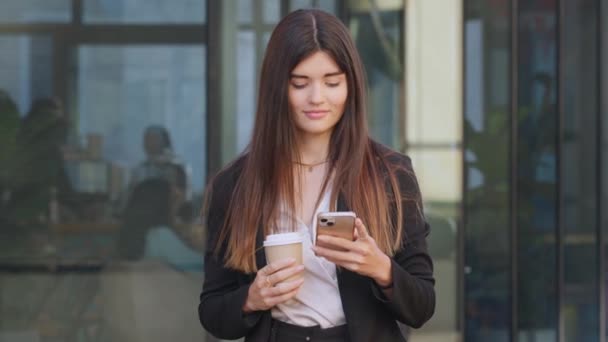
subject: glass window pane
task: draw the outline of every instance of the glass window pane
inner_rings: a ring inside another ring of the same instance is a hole
[[[599,341],[598,292],[597,256],[598,250],[597,229],[600,222],[597,222],[597,171],[597,132],[598,98],[597,86],[599,79],[597,54],[598,48],[597,13],[599,9],[596,1],[583,0],[564,3],[566,14],[564,21],[565,28],[561,37],[565,47],[564,61],[565,65],[563,88],[565,115],[562,136],[562,153],[560,182],[562,186],[561,204],[563,212],[565,234],[564,259],[565,296],[562,308],[565,313],[565,339],[569,341]]]
[[[336,1],[337,0],[320,0],[322,1],[318,1],[318,8],[330,13],[337,14]]]
[[[354,40],[366,69],[368,85],[368,106],[370,131],[373,137],[384,144],[400,149],[402,144],[400,138],[402,127],[401,114],[404,110],[402,98],[403,90],[403,60],[402,45],[404,41],[403,24],[403,6],[395,9],[375,11],[375,10],[352,12],[349,17],[349,25]]]
[[[239,58],[237,65],[237,107],[237,119],[235,120],[236,128],[236,148],[239,153],[244,150],[250,140],[253,127],[255,114],[256,92],[256,70],[257,66],[256,61],[255,36],[254,31],[249,30],[245,31],[239,31],[237,39],[237,54]]]
[[[264,32],[263,37],[263,42],[262,44],[264,52],[266,49],[267,48],[271,33],[269,30],[268,32]]]
[[[20,112],[24,116],[30,109],[31,105],[35,99],[53,96],[53,39],[47,35],[1,35],[0,40],[0,84],[0,88],[9,93],[18,106]]]
[[[302,9],[311,8],[313,7],[313,0],[290,0],[289,7],[289,11],[294,11],[298,9]]]
[[[161,125],[167,128],[172,142],[172,147],[177,156],[188,162],[192,174],[197,176],[192,179],[192,191],[200,193],[204,186],[205,106],[205,51],[203,47],[172,46],[139,47],[86,46],[79,48],[79,108],[78,134],[84,139],[88,134],[96,133],[103,137],[103,156],[109,160],[118,162],[124,166],[133,167],[146,156],[144,146],[142,146],[144,129],[150,125]]]
[[[510,81],[506,71],[510,70],[510,48],[510,37],[509,2],[495,2],[491,5],[483,0],[467,1],[465,16],[465,109],[464,117],[465,133],[465,169],[467,181],[465,212],[465,303],[465,341],[478,342],[493,341],[510,342],[511,310],[510,258],[509,193],[509,157],[510,108],[508,104]]]
[[[0,23],[38,23],[45,22],[54,23],[67,22],[71,20],[71,0],[31,0],[9,1],[0,1]]]
[[[263,15],[265,23],[276,23],[279,21],[280,17],[280,1],[278,0],[264,0],[263,3]]]
[[[253,0],[238,0],[237,6],[238,16],[238,22],[241,24],[249,24],[252,22],[254,13],[253,15]]]
[[[61,167],[61,161],[56,157],[60,154],[59,145],[64,135],[52,127],[63,122],[64,111],[52,111],[49,120],[37,124],[30,119],[37,112],[35,103],[43,99],[50,101],[53,94],[53,64],[52,60],[54,45],[51,37],[44,35],[2,35],[0,39],[0,104],[0,164],[3,168],[0,172],[0,190],[2,194],[0,201],[0,224],[2,237],[0,237],[0,264],[26,259],[40,259],[46,256],[43,247],[48,236],[44,231],[37,231],[48,216],[48,201],[50,194],[50,186],[59,181],[56,175]],[[38,243],[33,243],[34,236],[38,236]]]
[[[517,153],[518,176],[517,191],[518,216],[516,219],[519,239],[517,248],[518,258],[518,324],[520,341],[533,341],[544,338],[556,338],[558,326],[558,314],[556,286],[558,281],[556,269],[557,249],[555,234],[557,223],[557,148],[556,144],[557,132],[557,63],[558,45],[557,26],[558,6],[555,0],[547,1],[535,0],[520,3],[520,18],[518,30],[519,49],[518,88],[519,107]]]
[[[0,339],[14,341],[68,340],[77,339],[103,341],[170,340],[202,341],[205,334],[191,308],[192,299],[200,294],[203,245],[202,227],[197,217],[205,176],[205,46],[81,46],[74,51],[76,65],[65,71],[52,72],[54,46],[42,36],[17,36],[0,38],[0,49],[14,53],[0,55],[0,84],[11,84],[7,92],[0,91],[1,134],[0,159],[10,154],[4,142],[10,139],[17,143],[10,163],[2,161],[0,215],[1,228],[0,247]],[[46,88],[58,83],[74,81],[73,108],[50,96],[59,89]],[[9,93],[15,102],[29,102],[20,112],[28,114],[19,122],[15,104],[11,106],[5,93]],[[62,79],[45,81],[46,76],[54,74]],[[11,165],[8,181],[5,165]],[[158,293],[168,294],[160,302]],[[36,42],[34,50],[30,45],[30,40]]]
[[[204,23],[206,20],[206,0],[122,0],[118,1],[112,0],[83,0],[84,14],[84,21],[91,23],[121,23],[142,24],[165,23],[181,24],[186,23]]]

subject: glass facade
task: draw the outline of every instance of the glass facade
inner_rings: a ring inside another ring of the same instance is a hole
[[[558,234],[558,145],[558,109],[557,104],[559,83],[558,78],[558,1],[528,1],[519,3],[517,34],[518,48],[517,88],[518,104],[516,158],[516,182],[515,186],[516,200],[515,217],[518,240],[516,248],[518,277],[516,299],[518,303],[517,318],[517,335],[520,341],[534,341],[538,339],[553,340],[557,338],[558,329],[558,278],[558,248],[562,248],[556,238]]]
[[[511,99],[511,50],[510,41],[511,27],[508,2],[466,1],[464,30],[465,48],[464,145],[465,157],[464,168],[466,183],[464,198],[465,261],[464,266],[465,298],[464,302],[465,318],[465,341],[509,341],[511,321],[511,251],[509,183],[510,159],[509,155]]]
[[[398,149],[403,147],[403,126],[400,115],[403,111],[404,69],[403,56],[404,32],[404,1],[393,1],[389,4],[381,2],[379,6],[367,1],[351,1],[348,7],[349,18],[347,22],[356,45],[366,68],[366,73],[368,84],[368,98],[369,122],[371,134],[380,142]]]
[[[153,0],[26,0],[0,3],[0,298],[0,341],[167,341],[216,341],[201,328],[194,309],[201,288],[205,232],[198,215],[207,179],[247,147],[253,125],[260,66],[271,31],[283,15],[300,8],[321,8],[340,17],[350,30],[363,59],[368,79],[370,129],[374,138],[410,156],[420,182],[426,216],[432,227],[428,245],[435,264],[437,311],[423,329],[402,328],[412,342],[560,341],[605,341],[608,336],[608,214],[608,66],[608,0],[376,0]]]
[[[20,1],[3,1],[0,5],[0,21],[3,23],[19,24],[24,23],[63,23],[71,21],[71,0],[24,0]]]
[[[198,215],[205,183],[207,151],[207,48],[205,18],[206,1],[178,2],[157,1],[151,6],[135,1],[4,1],[0,7],[0,140],[0,304],[0,341],[74,341],[203,340],[206,335],[190,305],[200,293],[204,234]]]
[[[518,341],[602,341],[605,337],[605,289],[604,276],[605,254],[599,247],[605,228],[601,212],[605,205],[601,192],[606,165],[600,152],[605,136],[601,95],[606,86],[600,79],[605,57],[601,52],[605,47],[603,1],[550,1],[466,2],[465,45],[465,115],[466,125],[465,134],[466,166],[476,164],[489,166],[495,173],[499,191],[475,204],[477,188],[487,187],[485,174],[473,167],[466,173],[467,191],[465,195],[465,294],[465,341],[501,340]],[[480,132],[488,127],[496,129],[479,145]],[[487,215],[490,219],[476,228],[476,217]],[[486,206],[496,202],[501,203],[497,212]],[[491,35],[502,31],[501,39]],[[488,65],[503,63],[494,69]],[[474,153],[485,149],[488,154]],[[496,47],[488,56],[487,50]]]
[[[205,1],[195,0],[125,0],[119,1],[97,0],[79,0],[83,2],[83,18],[85,23],[106,24],[111,23],[134,24],[165,24],[204,23],[206,16],[206,10]]]
[[[599,36],[598,23],[599,1],[582,1],[564,2],[566,15],[563,24],[562,84],[560,87],[562,103],[562,126],[560,130],[560,137],[562,154],[560,163],[560,204],[562,237],[563,269],[562,310],[564,314],[564,338],[568,341],[599,341],[599,322],[600,285],[597,280],[600,272],[598,254],[600,243],[598,232],[601,228],[599,218],[601,189],[599,182],[599,137],[601,132],[598,125],[600,109],[599,92],[600,76],[598,72],[599,60]]]
[[[0,34],[0,43],[2,47],[0,70],[0,76],[3,81],[2,87],[4,91],[9,93],[21,113],[27,111],[33,99],[52,96],[53,92],[53,82],[54,66],[52,62],[52,58],[55,43],[50,33],[18,33],[16,34]]]

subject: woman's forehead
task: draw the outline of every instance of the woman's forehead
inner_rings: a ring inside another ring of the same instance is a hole
[[[299,62],[291,73],[290,77],[328,77],[343,74],[343,72],[335,61],[330,55],[323,51],[318,51]]]

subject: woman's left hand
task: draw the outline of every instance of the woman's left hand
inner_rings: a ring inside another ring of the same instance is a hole
[[[378,285],[382,287],[389,287],[392,283],[391,260],[385,253],[380,250],[375,241],[368,233],[366,227],[358,217],[355,222],[355,241],[350,241],[346,239],[342,238],[325,235],[319,235],[317,238],[319,242],[322,242],[323,246],[313,246],[313,250],[317,256],[323,257],[339,266],[362,275],[367,276],[375,280]]]

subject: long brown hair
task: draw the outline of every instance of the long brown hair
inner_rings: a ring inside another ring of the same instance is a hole
[[[288,84],[291,71],[304,59],[316,52],[323,51],[331,56],[346,77],[348,93],[343,116],[334,128],[330,140],[328,174],[333,174],[331,203],[335,203],[339,193],[343,196],[347,206],[361,218],[381,249],[391,256],[401,246],[403,234],[401,192],[396,180],[394,167],[383,154],[378,152],[377,145],[368,136],[366,105],[366,85],[363,64],[348,31],[339,19],[322,11],[312,9],[294,11],[280,21],[271,35],[262,65],[255,122],[251,141],[242,158],[243,168],[231,196],[224,223],[216,242],[215,250],[218,254],[222,245],[227,248],[224,261],[227,267],[247,272],[257,271],[255,258],[256,238],[260,228],[266,234],[270,233],[280,200],[292,212],[296,212],[296,184],[292,162],[300,160],[295,124],[288,104]]]

